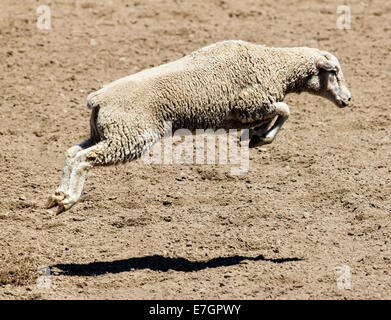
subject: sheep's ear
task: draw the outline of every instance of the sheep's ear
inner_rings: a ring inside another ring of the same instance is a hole
[[[327,71],[329,72],[333,71],[337,72],[338,70],[338,66],[332,61],[323,56],[316,61],[316,66],[318,69],[322,69]]]

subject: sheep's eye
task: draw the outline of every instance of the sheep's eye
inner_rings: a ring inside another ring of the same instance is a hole
[[[337,71],[333,70],[329,72],[331,73],[331,74],[335,76],[337,75]]]

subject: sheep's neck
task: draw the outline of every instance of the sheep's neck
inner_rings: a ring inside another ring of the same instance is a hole
[[[312,57],[305,54],[301,54],[299,50],[295,49],[297,50],[287,51],[288,56],[282,56],[282,60],[281,65],[284,65],[284,68],[279,72],[284,76],[280,77],[285,80],[283,80],[283,90],[285,94],[292,93],[300,93],[306,90],[306,85],[310,76],[314,74],[315,70],[315,66]]]

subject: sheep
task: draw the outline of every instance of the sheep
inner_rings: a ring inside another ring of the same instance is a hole
[[[80,198],[88,170],[95,165],[108,165],[137,159],[167,132],[167,121],[171,122],[173,130],[184,128],[192,130],[212,128],[239,129],[246,128],[250,129],[248,143],[251,148],[271,143],[290,114],[289,107],[283,100],[288,93],[307,92],[325,97],[341,107],[348,105],[351,98],[350,93],[346,86],[341,68],[337,58],[328,52],[306,47],[274,48],[237,40],[230,40],[216,43],[200,49],[175,61],[119,79],[88,95],[86,106],[91,110],[90,123],[90,138],[68,149],[59,187],[46,203],[48,208],[58,206],[58,213],[70,209]]]

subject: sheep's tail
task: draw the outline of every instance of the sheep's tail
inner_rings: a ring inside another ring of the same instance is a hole
[[[91,139],[96,143],[102,140],[97,127],[97,120],[99,112],[99,103],[97,97],[97,92],[91,92],[87,97],[86,104],[86,108],[87,110],[91,110],[90,121],[90,131]]]
[[[89,99],[89,96],[87,99],[86,106],[87,110],[91,110],[96,107],[99,107],[99,104],[92,99]]]
[[[96,143],[100,142],[102,139],[102,138],[97,127],[97,121],[99,110],[99,105],[97,106],[92,107],[87,104],[87,109],[89,109],[91,110],[90,121],[90,135],[92,140]]]

